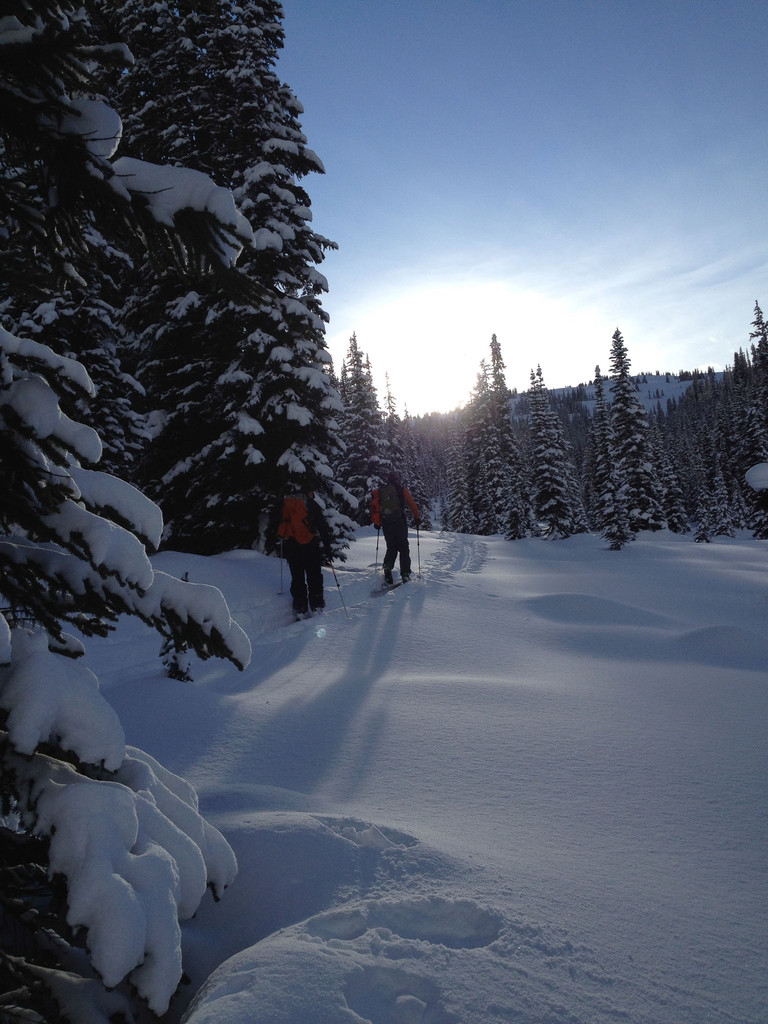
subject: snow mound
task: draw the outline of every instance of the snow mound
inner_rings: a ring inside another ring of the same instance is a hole
[[[557,623],[574,625],[599,623],[602,627],[615,625],[660,628],[668,628],[672,621],[667,617],[640,607],[628,605],[621,602],[587,594],[558,594],[532,598],[525,602],[526,607],[537,615]]]

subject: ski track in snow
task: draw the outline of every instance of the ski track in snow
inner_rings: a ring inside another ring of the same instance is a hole
[[[596,863],[612,857],[611,803],[585,804],[584,829],[568,835],[574,855],[556,845],[561,816],[569,828],[568,784],[563,784],[563,809],[543,778],[542,798],[550,801],[550,835],[536,833],[541,815],[535,790],[521,789],[513,810],[515,829],[498,832],[519,837],[520,878],[507,875],[509,854],[482,840],[474,854],[469,820],[453,835],[438,806],[430,820],[403,812],[404,827],[390,825],[389,799],[366,794],[396,731],[408,725],[386,689],[398,663],[387,637],[403,636],[412,647],[413,677],[400,674],[398,702],[409,685],[424,699],[455,700],[473,682],[478,712],[493,718],[494,700],[519,701],[525,723],[567,714],[583,689],[599,717],[614,714],[604,678],[572,679],[574,658],[598,659],[629,665],[664,700],[659,666],[701,665],[705,719],[719,668],[765,674],[768,640],[740,617],[736,590],[731,621],[717,622],[723,598],[706,594],[714,610],[708,625],[687,620],[673,580],[653,608],[641,601],[568,588],[570,550],[577,579],[590,538],[537,545],[535,559],[527,557],[528,542],[493,547],[482,538],[459,535],[421,535],[419,578],[374,602],[370,593],[382,570],[372,561],[374,538],[363,531],[351,564],[335,565],[342,593],[326,572],[326,611],[303,622],[292,621],[286,566],[281,588],[272,562],[273,585],[243,586],[249,572],[264,573],[264,559],[248,551],[218,557],[215,575],[253,646],[253,665],[242,674],[216,662],[195,663],[193,685],[158,678],[155,640],[137,657],[134,637],[109,639],[112,654],[131,643],[131,663],[154,679],[129,686],[122,698],[101,671],[131,739],[196,784],[204,814],[228,837],[238,857],[239,875],[220,904],[204,903],[192,925],[184,925],[185,963],[198,983],[208,978],[183,1017],[187,1024],[356,1024],[503,1024],[515,1020],[523,1024],[764,1024],[759,1016],[729,1011],[712,993],[733,983],[727,940],[730,920],[722,921],[722,954],[676,941],[672,892],[643,895],[644,873],[629,871],[624,895],[607,874],[605,892],[591,891],[589,859],[579,847],[590,843],[591,816],[605,847],[595,849]],[[625,820],[616,822],[616,843],[640,842],[643,824],[631,825],[641,764],[632,762],[641,745],[629,749],[626,776],[606,777],[596,756],[590,786],[619,795]],[[514,659],[509,682],[463,674],[501,624]],[[696,786],[680,773],[660,742],[648,735],[648,785]],[[212,583],[208,560],[170,553],[157,557],[159,568]],[[566,779],[571,751],[530,747],[524,730],[508,741],[521,757],[561,760]],[[443,656],[433,672],[454,664],[456,676],[425,674],[436,642],[424,600],[442,631]],[[567,919],[594,900],[595,929],[577,940]],[[672,851],[685,864],[686,843],[707,845],[711,828],[706,816]],[[414,736],[410,771],[420,773],[434,738]],[[168,743],[167,728],[176,708],[187,737],[185,743]],[[661,937],[667,920],[663,959],[656,961],[642,935]],[[654,725],[638,689],[637,733]],[[741,950],[751,979],[765,949]],[[692,918],[710,925],[707,907],[686,896]],[[172,1009],[169,1022],[179,1021],[195,991],[187,991]],[[664,806],[658,807],[654,841],[664,846]],[[625,923],[613,920],[614,904],[633,908]],[[545,650],[551,666],[546,676],[534,662]],[[635,570],[653,574],[655,552]],[[610,929],[616,949],[599,942],[602,929]],[[713,546],[708,555],[714,565],[728,553]],[[599,558],[589,581],[600,591]],[[629,676],[616,684],[621,692],[636,685]],[[727,735],[714,761],[727,758]],[[737,802],[727,811],[741,828]],[[474,773],[471,764],[458,762],[456,772]],[[474,594],[456,599],[454,590],[469,587]],[[507,560],[523,554],[510,577]],[[735,921],[748,905],[728,908]],[[535,670],[537,687],[528,691],[526,680]],[[754,567],[733,564],[743,578]],[[488,788],[505,785],[489,774]],[[668,829],[674,837],[673,799]]]

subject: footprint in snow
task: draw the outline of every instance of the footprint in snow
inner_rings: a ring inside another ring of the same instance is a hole
[[[496,915],[480,907],[471,900],[453,900],[441,897],[425,897],[405,900],[386,900],[370,901],[354,908],[345,908],[318,915],[307,922],[307,931],[318,938],[351,941],[359,938],[368,931],[375,932],[384,940],[389,936],[457,949],[471,949],[489,946],[499,937],[502,922]]]
[[[335,818],[327,816],[318,816],[318,820],[342,837],[352,842],[360,848],[383,850],[398,847],[409,847],[417,845],[419,841],[413,836],[398,830],[365,822],[352,818]]]
[[[459,1024],[458,1019],[447,1011],[442,1002],[439,988],[428,979],[395,967],[366,967],[351,975],[347,982],[345,994],[348,1008],[373,1024]]]
[[[406,958],[422,961],[424,956],[423,944],[455,950],[475,949],[489,946],[500,936],[501,919],[470,900],[454,900],[435,896],[402,900],[379,900],[318,915],[306,923],[306,933],[338,949],[343,943],[370,945],[385,962]],[[459,1024],[458,1019],[447,1011],[438,986],[429,978],[386,962],[380,965],[366,964],[351,972],[347,978],[344,995],[349,1009],[372,1024]]]

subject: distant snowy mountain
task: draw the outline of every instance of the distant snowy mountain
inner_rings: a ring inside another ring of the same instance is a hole
[[[669,373],[640,373],[634,376],[638,399],[648,411],[654,411],[660,402],[663,410],[666,410],[666,403],[671,400],[677,400],[688,391],[693,382],[693,374],[684,373],[683,377]],[[591,413],[594,404],[595,396],[594,384],[591,380],[589,383],[558,389],[550,389],[550,394],[563,398],[571,398],[582,401]],[[605,380],[606,400],[611,402],[610,380]],[[715,380],[722,380],[723,372],[715,372]]]

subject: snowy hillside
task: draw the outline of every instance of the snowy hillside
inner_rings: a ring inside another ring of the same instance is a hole
[[[660,402],[662,410],[666,412],[668,400],[676,402],[691,388],[692,380],[687,376],[681,377],[668,373],[640,373],[632,376],[636,386],[637,398],[648,412],[656,411]],[[559,398],[573,398],[582,402],[591,415],[594,411],[595,395],[594,383],[581,383],[573,388],[550,389],[550,394]],[[606,399],[610,404],[611,398],[611,390],[610,381],[606,381],[605,387]],[[723,376],[723,372],[716,372],[715,379],[719,381]]]
[[[161,676],[157,636],[129,621],[87,655],[126,728],[127,737],[198,788],[203,813],[227,836],[238,856],[239,874],[218,905],[207,897],[194,920],[184,925],[185,965],[193,980],[170,1013],[173,1021],[185,1014],[189,1024],[510,1024],[616,1024],[764,1024],[768,1005],[768,784],[766,780],[768,547],[745,536],[699,545],[673,534],[644,534],[619,553],[589,534],[557,542],[430,534],[411,544],[422,578],[391,593],[374,596],[375,532],[361,529],[347,564],[337,567],[341,594],[327,572],[327,608],[323,616],[293,624],[279,562],[247,551],[207,559],[168,553],[156,558],[158,567],[221,587],[255,651],[245,673],[220,662],[194,663],[192,684]]]

